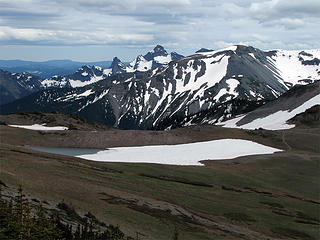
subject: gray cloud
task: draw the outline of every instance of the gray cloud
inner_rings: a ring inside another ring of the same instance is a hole
[[[300,46],[307,46],[314,49],[319,47],[319,32],[315,30],[320,28],[319,17],[320,1],[304,0],[215,0],[148,0],[57,0],[0,0],[0,45],[69,46],[123,46],[124,48],[132,46],[143,48],[159,43],[173,49],[188,53],[201,47],[216,48],[232,44],[243,43],[249,44],[266,49],[283,47],[288,48],[294,48]],[[308,36],[303,39],[299,36]]]
[[[311,0],[279,0],[277,1],[272,1],[273,3],[271,6],[271,11],[273,11],[277,16],[281,18],[284,16],[289,17],[287,16],[296,17],[303,17],[307,16],[308,17],[313,16],[319,18],[320,18],[319,11],[320,13],[320,3],[319,1]]]
[[[251,4],[250,9],[250,13],[252,14],[252,18],[258,20],[259,22],[268,26],[273,26],[277,25],[282,26],[288,29],[293,29],[303,27],[314,18],[320,18],[320,1],[308,0],[271,0]]]

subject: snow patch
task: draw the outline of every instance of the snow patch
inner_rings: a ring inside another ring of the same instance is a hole
[[[62,77],[60,81],[58,78],[58,76],[53,76],[52,78],[43,80],[41,83],[41,84],[44,88],[55,87],[63,87],[67,85],[67,81],[65,77]]]
[[[78,95],[78,97],[86,97],[94,93],[92,90],[93,89],[88,89],[90,90],[87,90],[84,92]]]
[[[166,55],[168,56],[158,56],[154,58],[154,61],[160,64],[169,64],[167,63],[171,62],[172,58],[171,60],[171,55]]]
[[[92,76],[90,80],[88,81],[82,82],[84,81],[79,80],[75,80],[71,79],[69,80],[70,84],[73,88],[81,87],[94,83],[103,79],[104,79],[104,78],[103,74],[102,76]]]
[[[301,57],[304,58],[306,57],[298,53],[302,51],[290,50],[277,50],[276,56],[268,57],[268,60],[276,67],[281,78],[284,82],[288,82],[294,85],[299,84],[299,80],[308,79],[314,80],[319,79],[319,75],[317,70],[319,66],[315,65],[304,65],[300,59]],[[313,55],[314,58],[320,58],[320,52],[317,48],[316,50],[307,50],[306,52]]]
[[[320,95],[318,95],[310,99],[300,106],[295,109],[291,111],[279,111],[272,114],[264,118],[262,118],[256,119],[249,123],[239,126],[237,124],[244,116],[229,120],[223,123],[223,127],[232,128],[254,129],[263,128],[269,130],[276,130],[289,129],[294,127],[295,125],[285,123],[290,119],[292,118],[296,115],[303,112],[312,107],[318,104],[320,104]]]
[[[112,69],[110,68],[105,69],[103,70],[103,74],[107,76],[111,75],[112,71]]]
[[[221,97],[226,94],[229,94],[234,96],[233,98],[237,97],[240,94],[238,93],[237,93],[235,89],[239,84],[240,82],[236,79],[231,79],[233,78],[226,80],[226,82],[229,86],[229,88],[227,89],[224,88],[220,90],[216,96],[215,95],[214,100],[218,101],[220,98]],[[231,96],[228,96],[226,100],[230,100],[231,98]]]
[[[152,59],[151,61],[147,61],[142,55],[139,55],[134,61],[130,63],[130,66],[126,69],[128,73],[129,72],[134,72],[136,70],[141,71],[141,72],[150,70],[152,67]]]
[[[204,142],[191,143],[187,144],[171,145],[148,146],[138,147],[126,147],[110,148],[106,150],[100,151],[94,154],[80,155],[78,157],[90,160],[109,162],[120,162],[143,163],[151,163],[177,165],[203,165],[198,161],[205,160],[218,160],[231,159],[242,156],[261,154],[271,154],[282,150],[262,145],[251,141],[236,139],[223,139],[221,140],[216,140]]]
[[[22,128],[32,130],[49,131],[55,131],[68,130],[68,128],[63,126],[48,127],[43,124],[39,125],[41,124],[36,124],[32,125],[8,125],[11,127]]]
[[[252,58],[256,59],[255,55],[252,53],[248,53]]]

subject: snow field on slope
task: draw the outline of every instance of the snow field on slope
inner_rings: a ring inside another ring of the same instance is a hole
[[[46,79],[41,82],[41,85],[45,88],[53,87],[58,86],[65,86],[67,83],[67,81],[65,77],[63,77],[61,81],[52,79]],[[52,78],[56,77],[58,76],[54,76]]]
[[[129,72],[135,72],[136,70],[141,71],[141,72],[150,70],[152,67],[152,59],[151,61],[147,61],[143,56],[138,56],[135,60],[130,63],[129,67],[127,67],[126,71]],[[138,63],[137,67],[135,70],[134,68],[137,63]]]
[[[201,70],[199,65],[197,70],[193,69],[194,60],[189,61],[186,68],[182,68],[183,72],[182,77],[177,79],[178,71],[178,64],[175,65],[173,69],[174,71],[174,77],[173,77],[176,81],[176,88],[174,94],[172,91],[172,83],[168,82],[166,87],[163,92],[161,97],[154,108],[151,114],[148,115],[147,118],[151,117],[157,110],[161,105],[163,101],[168,100],[167,104],[163,111],[154,122],[153,125],[155,125],[162,115],[167,109],[179,94],[183,93],[187,91],[191,91],[198,90],[197,95],[199,97],[203,96],[205,90],[210,87],[221,81],[222,78],[226,75],[229,57],[230,56],[218,56],[214,58],[205,58],[201,60],[206,63],[206,71],[204,75],[196,79],[196,74]],[[184,85],[185,78],[187,73],[190,73],[190,79],[188,84]],[[233,83],[231,79],[231,86]],[[210,64],[215,61],[216,63]],[[181,107],[184,105],[182,103]],[[229,87],[232,88],[232,86]]]
[[[78,95],[78,97],[86,97],[94,93],[95,92],[91,89],[90,89],[88,90],[87,90],[84,92]]]
[[[146,146],[140,147],[126,147],[110,148],[106,150],[100,151],[94,154],[81,155],[77,156],[88,160],[112,162],[149,163],[177,165],[203,165],[198,161],[205,160],[219,160],[230,159],[242,156],[262,154],[271,154],[282,150],[262,145],[251,141],[236,139],[223,139],[221,140],[216,140],[204,142],[191,143],[187,144],[171,145]]]
[[[272,58],[268,57],[275,65],[279,72],[282,78],[285,82],[289,82],[295,85],[299,83],[298,80],[307,79],[319,79],[319,76],[316,70],[320,67],[316,65],[303,65],[301,61],[299,60],[299,56],[305,60],[309,60],[311,58],[309,57],[298,54],[302,51],[294,51],[280,50],[277,52],[277,56],[273,56]],[[320,58],[320,51],[316,50],[308,50],[305,52],[312,54],[314,58]]]
[[[69,80],[70,84],[73,88],[82,87],[99,81],[104,79],[106,77],[102,76],[104,75],[98,76],[95,75],[91,77],[89,81],[82,82],[81,80],[75,80],[71,79]]]
[[[79,112],[89,105],[94,103],[101,99],[102,98],[106,95],[108,94],[109,90],[109,89],[105,90],[98,96],[95,96],[94,100],[92,101],[87,101],[87,103],[84,103],[86,104],[82,106],[78,111]]]
[[[45,126],[45,124],[35,124],[31,125],[8,125],[11,127],[22,128],[32,130],[49,131],[57,131],[68,130],[68,128],[63,126],[59,126],[51,127]]]
[[[296,115],[303,112],[312,107],[318,104],[320,104],[320,95],[318,95],[310,99],[300,106],[295,109],[291,111],[279,111],[272,114],[264,118],[260,118],[256,119],[249,123],[239,126],[235,125],[242,119],[246,116],[243,116],[229,120],[223,123],[223,127],[231,128],[254,129],[263,128],[269,130],[280,130],[293,128],[295,125],[285,123]]]
[[[87,73],[86,71],[81,74],[83,76],[88,76],[88,71]]]
[[[141,72],[150,70],[152,67],[152,61],[148,61],[144,60],[144,61],[139,62],[138,66],[136,70],[141,71]]]
[[[166,56],[158,56],[154,58],[154,61],[161,64],[167,64],[172,61],[171,56],[172,55],[168,55]]]
[[[192,60],[188,63],[188,67],[184,69],[183,75],[181,79],[176,78],[178,71],[177,67],[174,68],[174,79],[176,79],[176,92],[174,93],[179,93],[191,90],[191,91],[199,89],[203,84],[207,84],[203,91],[208,88],[213,86],[217,83],[226,75],[228,63],[229,56],[219,56],[215,58],[210,58],[202,59],[206,65],[206,71],[204,75],[196,79],[196,75],[201,69],[194,70],[192,66],[194,61]],[[184,87],[184,81],[187,73],[191,74],[189,82]],[[217,61],[219,60],[221,61],[211,64],[213,61]]]
[[[234,98],[238,96],[239,94],[235,91],[236,87],[241,83],[236,79],[231,79],[233,78],[226,80],[226,84],[227,83],[229,87],[228,89],[224,88],[220,90],[218,94],[214,97],[214,100],[218,101],[220,98],[221,97],[226,94],[229,94],[234,96]],[[227,102],[229,100],[233,97],[229,96],[226,99]]]
[[[103,71],[103,75],[109,76],[112,72],[112,69],[110,68],[105,69]]]

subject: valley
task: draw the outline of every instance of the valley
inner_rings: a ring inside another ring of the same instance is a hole
[[[137,232],[142,233],[142,239],[170,239],[177,228],[180,239],[317,239],[319,226],[318,208],[320,203],[318,198],[319,186],[318,176],[320,132],[318,128],[302,127],[279,131],[234,129],[208,125],[187,127],[164,131],[122,130],[110,128],[81,120],[67,115],[55,113],[48,114],[27,113],[25,114],[1,115],[1,165],[0,178],[11,190],[21,184],[28,195],[45,201],[53,207],[62,200],[82,215],[89,211],[104,222],[119,225],[121,230],[130,236],[135,236]],[[203,161],[205,166],[184,166],[141,163],[115,163],[90,161],[78,158],[39,152],[24,148],[23,145],[66,147],[99,148],[187,143],[221,139],[232,138],[245,139],[285,150],[274,154],[239,157],[231,160],[213,161]],[[43,123],[43,119],[49,119],[47,126],[65,126],[72,121],[74,129],[62,131],[41,131],[9,127],[8,124],[30,125]]]

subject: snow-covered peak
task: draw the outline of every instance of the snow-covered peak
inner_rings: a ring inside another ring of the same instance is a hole
[[[170,54],[165,50],[163,46],[159,45],[157,45],[153,50],[144,55],[141,55],[137,56],[135,60],[131,62],[127,70],[128,72],[141,71],[146,71],[155,69],[160,66],[166,65],[170,62],[173,61],[178,60],[185,57],[175,52],[170,53]]]
[[[158,45],[153,49],[153,50],[149,52],[145,55],[143,56],[147,61],[151,61],[155,59],[155,57],[159,57],[160,56],[164,57],[168,56],[168,54],[166,50],[162,46]]]
[[[320,80],[320,49],[315,49],[313,50],[303,50],[305,51],[297,50],[280,50],[272,51],[268,52],[271,53],[268,59],[273,66],[274,64],[276,72],[275,73],[281,81],[282,80],[289,88],[297,84],[303,84],[312,82],[315,80]]]
[[[135,60],[131,62],[129,67],[128,68],[128,72],[132,72],[137,70],[138,71],[147,71],[151,69],[152,69],[152,64],[153,60],[149,61],[144,58],[144,56],[140,55],[135,59]]]
[[[60,76],[56,75],[49,78],[45,79],[41,81],[42,88],[60,88],[71,87],[71,86],[67,78],[63,76]]]
[[[96,66],[91,66],[87,65],[82,67],[78,70],[78,71],[71,75],[70,75],[67,77],[69,82],[72,87],[80,87],[88,85],[103,79],[105,78],[102,67]]]
[[[73,87],[81,87],[96,82],[105,78],[104,72],[102,68],[98,66],[85,65],[85,66],[80,67],[76,72],[71,75],[65,76],[54,76],[50,78],[43,80],[41,84],[43,88],[52,88]]]

